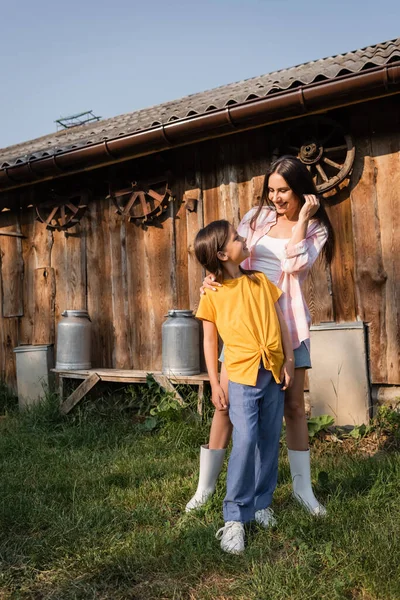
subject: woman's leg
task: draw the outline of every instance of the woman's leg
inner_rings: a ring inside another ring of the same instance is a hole
[[[287,445],[289,449],[299,451],[307,451],[309,446],[308,435],[308,430],[305,411],[304,400],[304,392],[305,368],[296,368],[292,387],[285,391],[285,399],[284,412],[286,427],[286,435]]]
[[[215,490],[219,474],[222,468],[226,450],[232,434],[232,425],[229,418],[229,414],[228,410],[220,411],[215,410],[210,432],[209,444],[201,447],[200,452],[200,467],[198,487],[195,494],[186,505],[186,512],[199,508],[204,505]],[[220,377],[220,383],[228,399],[228,376],[224,364],[222,365]]]
[[[316,516],[324,516],[327,510],[318,501],[313,492],[311,483],[310,460],[310,453],[308,443],[308,432],[304,402],[304,390],[305,368],[296,368],[295,375],[292,387],[285,391],[285,403],[284,412],[286,427],[286,436],[291,474],[293,485],[293,493],[295,498],[312,514]]]

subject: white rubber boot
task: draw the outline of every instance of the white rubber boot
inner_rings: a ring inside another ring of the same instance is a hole
[[[219,474],[220,474],[225,456],[226,450],[224,449],[209,449],[207,445],[202,445],[200,451],[200,467],[198,487],[195,494],[187,504],[186,507],[186,513],[199,508],[204,505],[209,498],[214,493]]]
[[[327,511],[323,505],[319,503],[314,494],[312,489],[310,467],[310,451],[296,451],[288,449],[289,462],[293,486],[293,495],[312,516],[325,516]]]

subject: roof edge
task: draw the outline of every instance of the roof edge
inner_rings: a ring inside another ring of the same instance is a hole
[[[306,85],[276,93],[270,96],[251,100],[211,111],[206,114],[191,117],[100,142],[79,149],[66,151],[50,156],[36,159],[0,170],[0,192],[36,184],[46,180],[53,179],[97,168],[161,151],[227,135],[238,132],[343,106],[366,101],[400,92],[400,60],[385,65],[346,75],[336,78]]]

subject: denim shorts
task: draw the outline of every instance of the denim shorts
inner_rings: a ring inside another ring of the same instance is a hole
[[[294,354],[295,368],[304,368],[308,369],[312,368],[311,365],[310,353],[304,341],[303,341],[299,347],[294,350]],[[224,346],[219,357],[219,361],[222,363],[224,362]]]

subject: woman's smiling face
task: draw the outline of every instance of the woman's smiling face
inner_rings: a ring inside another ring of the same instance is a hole
[[[285,180],[279,173],[272,173],[269,178],[268,183],[268,198],[273,203],[278,215],[285,216],[289,219],[292,220],[297,218],[301,208],[302,204],[299,198],[294,193]]]

